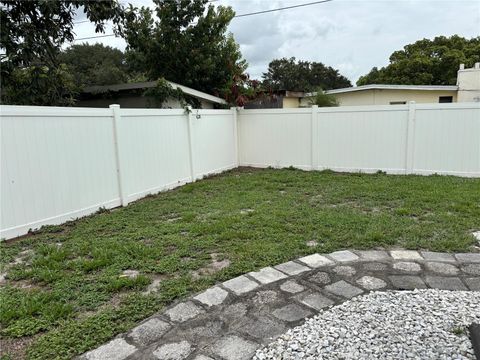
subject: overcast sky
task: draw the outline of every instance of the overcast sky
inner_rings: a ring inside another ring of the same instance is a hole
[[[444,35],[448,36],[456,34],[469,38],[480,35],[480,0],[334,0],[330,2],[293,9],[233,19],[230,25],[230,30],[239,44],[243,55],[249,63],[248,71],[252,78],[260,78],[272,59],[293,56],[299,59],[321,62],[337,69],[354,83],[362,75],[366,73],[374,66],[380,67],[387,65],[389,55],[394,51],[419,39]],[[239,14],[252,12],[311,2],[314,0],[216,0],[214,5],[229,5]],[[122,38],[108,37],[85,41],[91,43],[99,42],[124,50],[125,44]],[[75,31],[78,38],[96,35],[92,23],[76,24]],[[136,6],[152,6],[151,0],[121,0],[122,3],[130,2]]]

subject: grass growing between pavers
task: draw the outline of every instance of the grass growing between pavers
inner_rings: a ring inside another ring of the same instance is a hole
[[[480,180],[438,176],[390,176],[383,174],[342,174],[330,172],[305,172],[298,170],[257,170],[245,168],[236,170],[132,203],[128,207],[99,213],[61,226],[46,227],[36,234],[17,241],[1,244],[1,272],[7,272],[7,280],[0,290],[0,322],[4,356],[10,351],[13,358],[48,359],[66,359],[99,345],[177,299],[243,273],[317,252],[327,252],[347,248],[363,249],[399,247],[440,251],[468,251],[474,243],[472,232],[480,227]],[[159,283],[158,290],[145,294],[147,287],[155,278]],[[137,270],[138,276],[122,276],[124,270]],[[212,261],[230,265],[224,268],[212,266]]]

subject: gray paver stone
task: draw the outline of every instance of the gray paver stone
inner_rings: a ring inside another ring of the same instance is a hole
[[[350,284],[345,281],[342,280],[327,286],[324,289],[336,295],[342,296],[346,298],[351,298],[360,294],[364,291]]]
[[[333,261],[319,254],[313,254],[297,259],[301,262],[313,268],[317,268],[322,266],[333,265],[334,263]]]
[[[166,311],[165,314],[173,321],[178,322],[182,322],[192,318],[205,311],[194,304],[190,301],[187,302],[180,303],[174,307]]]
[[[153,355],[157,358],[161,360],[182,360],[189,356],[193,350],[191,344],[186,341],[181,341],[179,342],[166,344],[159,346],[154,352],[153,350]]]
[[[387,265],[382,263],[376,262],[368,262],[363,265],[363,269],[367,271],[385,271],[388,267]]]
[[[233,279],[224,282],[222,285],[238,295],[248,292],[258,287],[260,285],[259,284],[253,281],[242,275]]]
[[[328,256],[338,262],[347,262],[354,261],[359,259],[359,256],[348,250],[344,250],[342,251],[338,251],[328,254]]]
[[[427,276],[426,279],[427,284],[431,287],[436,289],[447,290],[468,290],[467,288],[458,277],[447,277],[431,276]]]
[[[315,274],[311,276],[310,276],[309,280],[313,282],[321,285],[325,285],[330,283],[331,281],[329,274],[325,272],[319,272]]]
[[[334,301],[318,293],[313,293],[311,294],[302,295],[298,297],[297,298],[297,299],[307,306],[319,311],[320,310],[326,307],[330,306],[334,304]]]
[[[426,288],[425,284],[421,278],[417,276],[407,275],[393,275],[389,277],[389,278],[392,283],[394,287],[394,288],[404,290],[410,290],[418,288],[419,289]]]
[[[406,272],[420,272],[421,270],[421,266],[418,264],[414,262],[405,262],[401,261],[403,262],[398,262],[393,264],[393,267],[394,269]]]
[[[223,338],[217,341],[214,345],[212,351],[217,355],[227,360],[248,360],[252,357],[259,345],[250,341],[244,339],[238,336],[232,335]]]
[[[394,250],[390,251],[390,253],[393,258],[397,260],[421,260],[423,259],[421,255],[416,251],[410,250]]]
[[[384,280],[374,277],[370,276],[363,276],[363,277],[357,280],[356,283],[362,287],[367,290],[375,290],[379,289],[384,288],[388,285],[387,284]]]
[[[355,275],[356,273],[356,269],[350,266],[338,266],[334,268],[333,267],[333,272],[334,272],[338,275],[346,277]]]
[[[117,338],[113,340],[106,344],[101,346],[100,347],[85,354],[85,358],[89,360],[121,360],[125,359],[136,351],[136,347],[127,343],[124,339]]]
[[[368,250],[364,251],[355,251],[359,254],[360,258],[365,260],[372,261],[378,261],[387,260],[391,259],[389,255],[386,251],[378,250]]]
[[[284,321],[291,322],[300,320],[312,315],[311,312],[295,304],[289,304],[273,311],[273,315],[279,319]]]
[[[272,290],[262,290],[264,291],[259,291],[255,293],[255,294],[252,298],[252,302],[257,305],[261,305],[268,304],[274,302],[278,299],[278,295],[276,291]]]
[[[433,252],[427,251],[422,251],[421,253],[425,260],[430,261],[437,261],[454,262],[456,261],[453,255],[448,253]]]
[[[289,280],[280,285],[280,289],[283,291],[290,293],[297,293],[302,291],[305,289],[304,286],[303,286],[292,280]]]
[[[206,356],[202,354],[198,355],[192,360],[214,360],[213,358]]]
[[[440,273],[446,275],[455,275],[459,273],[459,269],[455,266],[451,264],[439,262],[428,262],[425,264],[427,269],[433,272]]]
[[[287,275],[271,267],[265,267],[256,272],[251,272],[247,274],[253,277],[258,281],[263,284],[267,284],[281,280],[287,278]]]
[[[461,253],[455,255],[458,261],[463,262],[469,262],[476,263],[480,263],[480,253]]]
[[[163,336],[171,326],[170,324],[161,320],[156,318],[153,318],[145,322],[132,329],[128,335],[130,337],[137,343],[143,345],[149,345]]]
[[[480,264],[467,264],[462,267],[462,271],[468,274],[475,275],[480,275]]]
[[[221,304],[225,300],[228,295],[228,292],[218,287],[214,287],[208,289],[202,293],[193,298],[197,300],[208,306],[213,306]]]
[[[473,278],[468,278],[464,279],[465,282],[470,289],[470,290],[475,291],[480,291],[480,277],[475,277]]]
[[[294,261],[290,261],[285,263],[275,266],[276,269],[281,271],[289,275],[296,275],[309,270],[311,269]]]
[[[235,330],[244,334],[251,336],[260,340],[267,343],[271,342],[277,336],[282,334],[287,330],[284,324],[277,320],[274,320],[268,317],[264,316],[260,316],[254,319],[249,318],[237,327],[235,327]]]

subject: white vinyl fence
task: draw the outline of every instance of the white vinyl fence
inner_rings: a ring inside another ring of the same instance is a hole
[[[110,109],[13,106],[1,106],[1,154],[1,238],[10,238],[24,234],[45,224],[57,224],[95,212],[101,207],[110,208],[123,205],[149,194],[176,187],[209,174],[237,167],[236,132],[236,110],[193,110],[189,115],[182,109],[121,109],[114,104]]]
[[[203,177],[242,165],[260,167],[296,167],[304,169],[374,172],[380,170],[396,174],[446,174],[480,178],[480,103],[442,104],[413,104],[409,105],[296,109],[228,110],[197,110],[187,113],[182,109],[121,109],[113,104],[110,109],[7,106],[0,106],[1,183],[0,238],[10,238],[24,234],[45,224],[57,224],[95,212],[100,207],[110,208],[127,204],[148,194],[172,188]]]

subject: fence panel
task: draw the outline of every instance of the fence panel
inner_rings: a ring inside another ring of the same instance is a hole
[[[14,106],[2,106],[0,119],[1,131],[1,237],[11,237],[24,234],[31,228],[37,228],[45,224],[56,224],[94,212],[101,206],[111,208],[120,204],[116,171],[112,132],[112,118],[110,109],[92,109]]]

